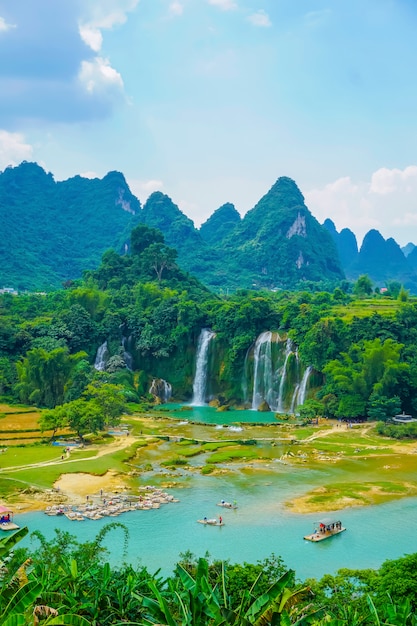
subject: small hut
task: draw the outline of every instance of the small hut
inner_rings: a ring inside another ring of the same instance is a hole
[[[403,414],[396,415],[396,416],[392,418],[392,421],[397,424],[408,424],[413,422],[417,422],[417,419],[413,418],[411,415],[405,414],[405,412],[401,413]]]

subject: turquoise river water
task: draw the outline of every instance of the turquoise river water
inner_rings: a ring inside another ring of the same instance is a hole
[[[325,479],[327,468],[316,470],[301,466],[290,466],[276,461],[272,471],[255,472],[249,469],[236,474],[213,475],[187,474],[182,475],[181,486],[166,490],[180,501],[166,504],[155,510],[129,512],[114,518],[79,522],[71,521],[64,517],[50,517],[42,513],[17,514],[14,519],[20,526],[27,525],[30,531],[39,530],[48,538],[53,538],[55,527],[70,532],[81,541],[93,539],[99,530],[111,521],[117,521],[125,525],[130,532],[127,553],[123,553],[124,536],[120,529],[112,530],[106,538],[110,563],[117,565],[127,561],[135,565],[141,562],[152,573],[159,569],[168,576],[182,553],[189,550],[195,555],[238,562],[256,562],[273,554],[282,556],[287,567],[294,569],[298,578],[320,577],[326,573],[334,573],[340,568],[377,568],[384,560],[400,557],[417,551],[417,498],[402,499],[380,505],[345,509],[335,514],[347,529],[344,533],[319,543],[304,541],[303,536],[312,532],[320,514],[295,514],[284,505],[285,501],[304,493]],[[196,407],[185,411],[172,405],[169,416],[182,420],[216,423],[228,428],[251,422],[276,423],[275,415],[249,411],[217,412],[207,407]],[[198,518],[220,516],[226,521],[224,527],[210,527],[197,523]],[[215,505],[222,499],[238,502],[238,510],[228,510]],[[23,541],[35,546],[37,540],[29,537]],[[159,484],[155,475],[156,481],[149,477],[149,484]],[[177,473],[181,479],[181,468]],[[332,516],[327,512],[323,517]]]

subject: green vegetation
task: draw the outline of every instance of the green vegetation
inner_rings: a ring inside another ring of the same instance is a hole
[[[149,247],[161,245],[159,232],[142,225],[132,232],[134,244],[131,256],[118,257],[114,252],[104,255],[100,269],[86,273],[84,281],[66,290],[43,296],[11,296],[7,294],[0,297],[0,392],[10,400],[30,402],[50,410],[45,412],[39,425],[54,436],[57,431],[68,426],[82,437],[89,432],[96,432],[106,425],[116,425],[121,413],[127,410],[146,410],[155,400],[148,392],[153,378],[168,380],[177,400],[190,398],[194,373],[195,347],[201,327],[211,327],[217,335],[209,363],[209,392],[218,398],[221,408],[244,403],[242,380],[246,375],[249,388],[251,370],[245,371],[245,359],[257,336],[268,328],[292,340],[303,364],[313,367],[312,384],[306,404],[301,410],[301,417],[306,420],[319,416],[386,421],[400,411],[413,414],[417,409],[417,361],[414,350],[417,322],[417,304],[413,301],[389,300],[377,295],[372,299],[358,301],[345,294],[342,310],[339,292],[300,293],[239,291],[228,297],[213,296],[193,279],[183,274],[172,261],[156,273],[145,253]],[[108,352],[103,372],[92,367],[97,348],[106,339]],[[117,404],[117,415],[106,410],[98,395],[99,388]],[[126,366],[126,347],[130,351],[129,370]],[[117,401],[116,390],[124,397]]]
[[[417,554],[411,554],[399,559],[385,561],[378,570],[340,570],[334,575],[326,575],[319,580],[297,581],[295,571],[288,569],[280,557],[273,555],[256,563],[237,564],[195,557],[190,551],[182,554],[172,574],[164,579],[159,573],[151,574],[144,564],[136,568],[126,563],[121,568],[112,568],[107,562],[103,541],[109,533],[123,533],[126,543],[128,530],[121,523],[112,523],[104,527],[95,540],[79,543],[71,534],[57,530],[54,538],[48,541],[40,532],[32,533],[32,539],[37,541],[37,547],[24,549],[15,547],[29,532],[24,528],[0,540],[0,623],[5,624],[29,624],[45,618],[47,624],[69,624],[83,626],[90,624],[165,624],[171,626],[224,626],[229,623],[238,626],[284,625],[339,626],[373,625],[413,626],[416,622],[417,593],[416,572]]]

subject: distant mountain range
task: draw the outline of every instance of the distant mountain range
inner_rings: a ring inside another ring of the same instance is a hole
[[[338,232],[332,220],[326,219],[323,225],[331,235],[336,245],[347,280],[356,280],[360,274],[367,274],[377,285],[382,287],[391,281],[399,282],[412,292],[417,294],[417,249],[415,245],[410,243],[402,250],[393,238],[384,239],[378,230],[372,229],[365,236],[359,250],[354,232],[346,228]]]
[[[303,196],[293,180],[282,176],[242,219],[232,203],[224,204],[198,229],[168,196],[160,192],[152,193],[143,207],[130,190],[122,173],[110,172],[102,179],[88,179],[78,176],[59,183],[36,163],[23,162],[0,173],[0,214],[2,236],[0,240],[0,286],[24,290],[47,290],[59,288],[64,281],[79,278],[84,270],[97,267],[104,252],[111,248],[120,253],[127,251],[131,229],[141,223],[161,230],[168,245],[177,249],[179,265],[215,291],[233,290],[237,288],[300,289],[314,283],[324,289],[333,287],[345,277],[352,280],[365,273],[381,286],[390,280],[397,280],[417,294],[417,248],[409,243],[404,254],[393,239],[384,240],[378,231],[369,231],[359,251],[355,235],[347,228],[338,233],[331,219],[320,225],[305,205]]]

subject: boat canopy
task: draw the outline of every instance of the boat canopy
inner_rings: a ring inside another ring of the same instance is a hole
[[[340,523],[340,519],[336,518],[325,518],[318,520],[316,523],[320,525],[328,526],[333,524]]]
[[[10,513],[13,511],[9,508],[4,506],[0,506],[0,514],[6,513]]]

